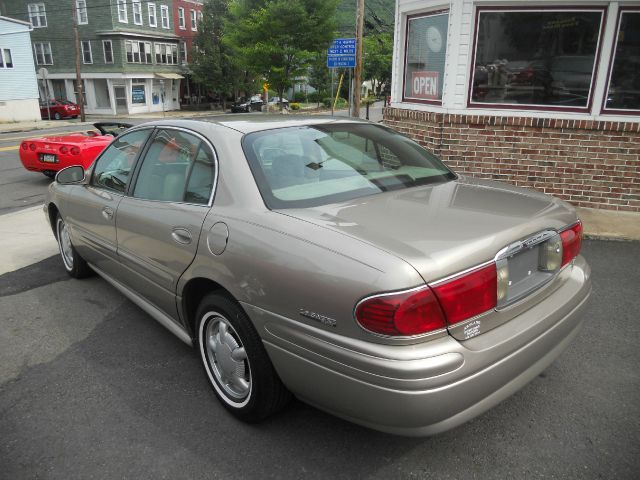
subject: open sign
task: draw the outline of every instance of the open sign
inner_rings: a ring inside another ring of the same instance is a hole
[[[412,84],[411,96],[415,98],[428,99],[439,99],[438,90],[439,76],[439,72],[429,71],[418,71],[416,72],[412,72],[412,77],[411,86]]]

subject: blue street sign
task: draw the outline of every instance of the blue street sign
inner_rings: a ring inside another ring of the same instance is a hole
[[[355,68],[356,42],[356,38],[340,38],[338,39],[334,39],[328,50],[327,63],[328,68]]]
[[[356,62],[355,55],[342,55],[338,56],[327,56],[327,68],[355,68]]]

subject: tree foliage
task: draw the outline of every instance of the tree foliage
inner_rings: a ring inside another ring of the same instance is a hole
[[[381,85],[385,84],[389,85],[391,81],[392,69],[393,41],[392,33],[378,33],[365,36],[363,43],[363,77],[372,82],[372,88],[377,95]]]
[[[334,36],[336,26],[335,15],[337,0],[236,0],[231,7],[234,29],[229,31],[228,41],[238,52],[246,68],[251,69],[263,77],[282,98],[285,89],[292,86],[297,77],[304,76],[316,53],[327,49]]]

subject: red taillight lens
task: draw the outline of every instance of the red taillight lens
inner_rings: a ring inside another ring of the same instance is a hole
[[[27,143],[25,142],[24,141],[21,145],[21,148],[24,150],[28,150],[29,147]]]
[[[582,237],[583,231],[582,224],[579,220],[577,223],[560,233],[560,236],[562,241],[563,251],[562,266],[566,265],[576,257],[580,253],[582,241]]]
[[[406,292],[388,294],[366,299],[358,304],[355,314],[359,324],[367,330],[375,333],[392,336],[409,336],[418,335],[446,327],[446,323],[441,309],[432,291],[427,285],[419,289]]]
[[[78,155],[80,154],[80,150],[79,148],[74,146],[70,149],[70,153],[73,155]]]
[[[496,307],[497,303],[497,284],[496,265],[492,264],[476,270],[447,282],[433,286],[432,288],[444,311],[448,324],[455,324]]]
[[[66,146],[61,146],[59,150],[61,154],[67,154],[69,150],[70,149]]]
[[[31,151],[35,151],[36,149],[36,145],[34,143],[30,143],[32,144],[29,144],[29,148]]]

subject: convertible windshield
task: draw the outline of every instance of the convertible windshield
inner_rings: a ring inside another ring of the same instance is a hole
[[[328,124],[276,129],[248,134],[243,141],[243,147],[259,189],[268,207],[273,209],[311,207],[344,201],[368,195],[452,180],[456,176],[436,157],[411,140],[385,127],[368,124],[346,124]]]

